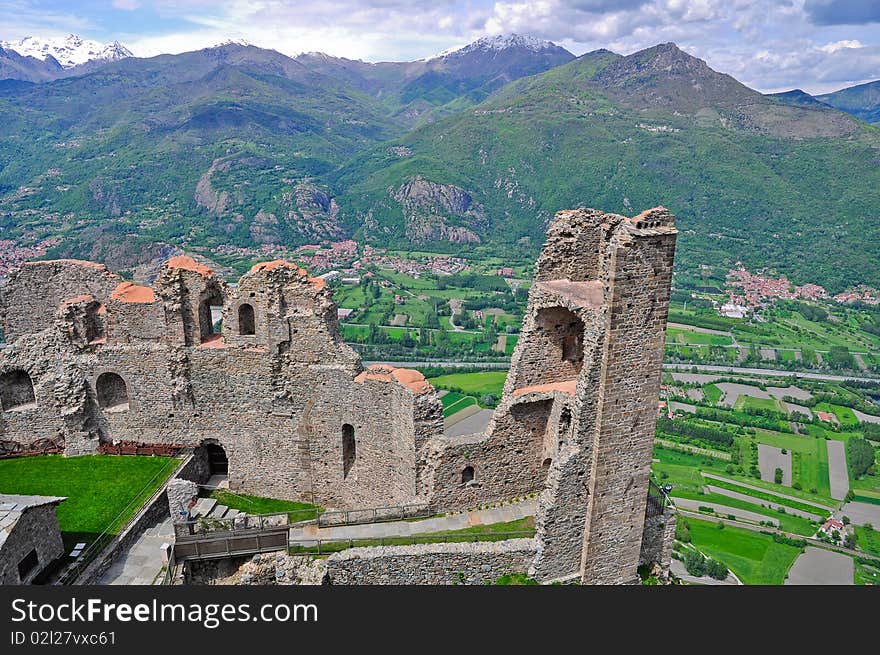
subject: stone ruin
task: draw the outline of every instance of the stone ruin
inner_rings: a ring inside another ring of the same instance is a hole
[[[588,583],[633,583],[639,562],[668,561],[672,522],[665,511],[649,513],[648,487],[676,233],[673,216],[661,206],[630,218],[586,208],[559,212],[549,226],[502,399],[484,433],[455,437],[444,436],[442,406],[435,390],[418,371],[379,365],[364,369],[357,354],[339,336],[336,305],[324,281],[283,260],[258,264],[230,287],[209,268],[184,255],[168,259],[151,288],[127,282],[100,264],[74,260],[27,262],[5,282],[0,300],[6,345],[0,352],[0,442],[27,451],[34,441],[48,438],[69,456],[96,453],[109,444],[141,443],[195,448],[227,476],[232,491],[308,502],[343,509],[422,503],[443,512],[537,493],[536,538],[528,541],[529,573],[541,581],[578,580]]]

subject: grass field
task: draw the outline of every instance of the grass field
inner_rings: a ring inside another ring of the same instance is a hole
[[[729,526],[719,529],[716,523],[694,519],[688,519],[692,543],[706,554],[723,562],[747,585],[782,585],[789,569],[802,550],[798,547],[776,543],[770,536],[744,529]]]
[[[754,504],[745,501],[714,493],[698,493],[688,490],[674,490],[671,494],[673,498],[677,497],[695,500],[708,504],[717,505],[751,511],[762,515],[777,522],[782,529],[791,532],[804,536],[812,536],[816,531],[816,527],[808,519],[790,514],[784,514],[767,507],[762,507],[758,499]],[[719,509],[718,514],[723,515],[723,509]]]
[[[704,399],[708,403],[716,406],[723,396],[723,391],[714,384],[709,383],[703,386]]]
[[[450,392],[441,399],[443,406],[443,416],[448,417],[462,410],[467,407],[479,404],[474,397],[462,395],[455,392]]]
[[[777,401],[773,398],[758,398],[748,395],[742,394],[737,399],[733,409],[740,411],[747,410],[759,410],[782,411]]]
[[[300,502],[238,494],[226,489],[213,489],[209,496],[217,500],[218,504],[250,514],[269,514],[286,512],[291,513],[309,513],[323,510],[318,506]],[[296,520],[295,516],[291,519]]]
[[[667,341],[681,344],[694,345],[713,345],[720,346],[731,345],[732,341],[730,337],[680,328],[671,327],[667,329]]]
[[[507,370],[494,370],[472,373],[453,373],[428,379],[436,388],[453,388],[460,389],[463,393],[477,395],[493,394],[500,398],[507,374]]]
[[[827,448],[826,440],[812,437],[757,429],[757,441],[769,445],[786,449],[793,453],[792,464],[792,482],[799,481],[804,490],[816,489],[816,494],[830,498],[830,487]],[[801,453],[795,458],[794,453]]]
[[[737,484],[712,478],[714,479],[707,479],[706,482],[718,487],[748,495],[762,501],[793,508],[820,515],[826,515],[827,511],[821,508],[811,504],[777,496],[773,494],[743,487]],[[755,484],[760,481],[754,480]],[[753,484],[750,479],[749,484]]]
[[[48,455],[0,460],[0,492],[12,494],[59,496],[68,497],[56,508],[59,524],[67,551],[78,542],[90,543],[105,530],[116,534],[146,501],[167,479],[176,467],[178,459],[163,457],[95,455],[66,458],[59,455]]]

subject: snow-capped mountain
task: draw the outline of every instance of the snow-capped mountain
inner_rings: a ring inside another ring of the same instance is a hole
[[[508,34],[481,38],[463,47],[448,49],[427,60],[443,59],[453,56],[462,56],[472,53],[478,53],[501,52],[513,49],[526,50],[537,53],[542,53],[548,51],[558,51],[563,49],[552,42],[540,39],[529,35]]]
[[[66,37],[54,37],[46,38],[27,36],[17,41],[6,41],[0,42],[0,47],[8,50],[12,50],[25,57],[30,56],[45,61],[50,57],[54,59],[64,68],[70,68],[93,61],[113,61],[133,56],[131,52],[123,45],[115,41],[109,44],[105,44],[92,40],[84,39],[71,33]]]

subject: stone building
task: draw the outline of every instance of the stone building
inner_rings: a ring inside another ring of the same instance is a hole
[[[540,492],[533,574],[541,580],[579,579],[597,583],[632,581],[642,552],[659,552],[643,543],[648,481],[676,232],[670,212],[660,207],[630,218],[588,209],[559,212],[550,225],[501,401],[485,433],[446,438],[439,396],[419,372],[382,365],[363,369],[357,354],[340,339],[335,303],[326,282],[283,260],[257,264],[231,288],[206,267],[187,257],[173,257],[163,266],[153,287],[134,286],[95,263],[66,260],[27,263],[3,288],[2,307],[7,345],[0,353],[0,439],[27,446],[34,439],[52,437],[69,456],[97,451],[102,443],[134,441],[202,448],[214,469],[228,473],[230,487],[244,493],[309,501],[341,509],[419,502],[448,510]]]
[[[51,563],[63,555],[64,549],[55,510],[56,506],[66,498],[58,497],[28,496],[0,494],[0,585],[29,584]]]

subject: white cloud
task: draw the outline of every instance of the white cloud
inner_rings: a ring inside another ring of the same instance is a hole
[[[860,41],[856,40],[842,40],[837,42],[829,43],[820,47],[819,50],[826,53],[833,53],[845,48],[860,48],[864,47]]]
[[[605,47],[626,55],[661,42],[674,41],[686,51],[759,90],[774,90],[784,86],[820,91],[828,85],[880,77],[880,69],[872,53],[880,46],[880,32],[875,26],[820,24],[804,9],[806,0],[336,0],[332,2],[311,0],[112,0],[113,6],[123,9],[146,8],[160,18],[147,28],[133,23],[131,33],[110,32],[100,35],[100,15],[75,16],[72,11],[47,12],[31,0],[0,0],[14,10],[0,13],[0,38],[19,38],[27,33],[50,34],[84,31],[90,38],[119,39],[140,56],[193,50],[236,38],[291,55],[314,50],[364,60],[409,60],[425,57],[483,36],[509,32],[525,33],[558,42],[576,54]],[[814,0],[813,5],[832,1]]]

